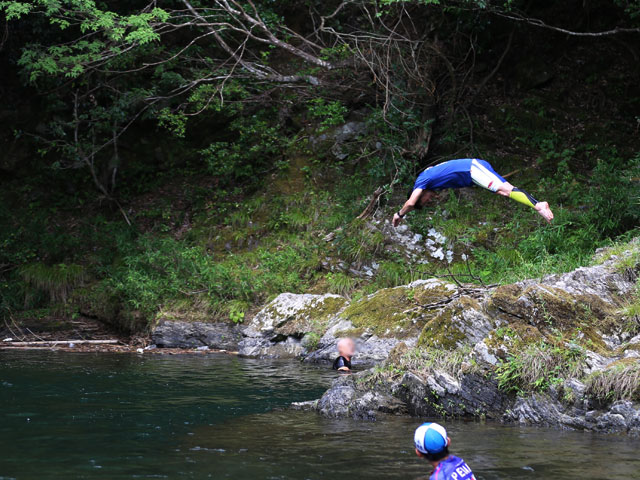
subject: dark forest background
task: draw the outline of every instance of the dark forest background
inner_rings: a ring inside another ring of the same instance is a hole
[[[280,292],[332,292],[355,296],[429,276],[457,274],[466,281],[501,283],[570,269],[589,262],[596,248],[637,236],[640,217],[640,4],[639,0],[521,1],[401,1],[134,1],[39,0],[26,2],[0,1],[0,315],[6,321],[64,329],[78,317],[95,317],[125,332],[144,332],[159,314],[239,322]],[[445,192],[433,207],[408,219],[412,230],[423,235],[433,228],[446,236],[454,262],[412,262],[390,246],[380,219],[388,218],[405,199],[407,188],[421,169],[449,158],[483,157],[514,184],[549,202],[557,218],[549,227],[523,205],[481,191]]]

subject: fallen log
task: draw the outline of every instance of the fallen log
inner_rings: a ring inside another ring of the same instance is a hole
[[[52,345],[65,345],[73,343],[77,345],[84,344],[116,344],[120,341],[116,339],[94,340],[72,340],[38,341],[20,341],[0,342],[0,346],[37,346],[41,345],[45,346]]]

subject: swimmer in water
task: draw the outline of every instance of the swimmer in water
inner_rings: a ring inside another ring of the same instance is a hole
[[[339,356],[335,360],[333,364],[333,369],[335,370],[348,372],[351,371],[351,360],[355,353],[355,344],[351,338],[343,338],[338,341],[337,345]]]
[[[418,457],[427,459],[434,469],[430,476],[430,480],[476,480],[469,466],[460,458],[450,454],[448,449],[451,443],[446,431],[442,426],[436,423],[425,423],[416,429],[414,436],[415,451]]]

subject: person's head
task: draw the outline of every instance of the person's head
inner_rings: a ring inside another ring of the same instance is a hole
[[[450,455],[448,448],[451,442],[444,427],[436,423],[424,423],[415,430],[414,437],[415,451],[419,457],[424,458],[433,463],[438,462]]]
[[[349,358],[353,357],[355,353],[355,345],[354,341],[350,338],[343,338],[338,341],[337,345],[338,353],[342,356]]]
[[[436,198],[437,195],[435,191],[429,190],[423,190],[420,196],[415,203],[414,208],[419,210],[426,206],[426,205]],[[409,189],[407,199],[408,199],[412,196],[414,189]]]

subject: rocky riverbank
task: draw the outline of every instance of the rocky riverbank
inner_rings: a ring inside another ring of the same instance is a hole
[[[503,421],[640,435],[640,326],[634,305],[637,301],[637,283],[640,261],[640,243],[637,239],[624,247],[597,253],[594,265],[566,273],[489,289],[452,284],[439,279],[420,280],[351,301],[339,295],[281,294],[245,325],[209,326],[205,328],[161,319],[153,334],[154,343],[170,347],[206,345],[216,348],[238,348],[240,355],[299,359],[316,362],[329,361],[335,356],[337,338],[354,336],[358,344],[357,364],[376,364],[373,368],[338,378],[321,399],[296,406],[336,417],[374,418],[391,414],[490,418]]]

